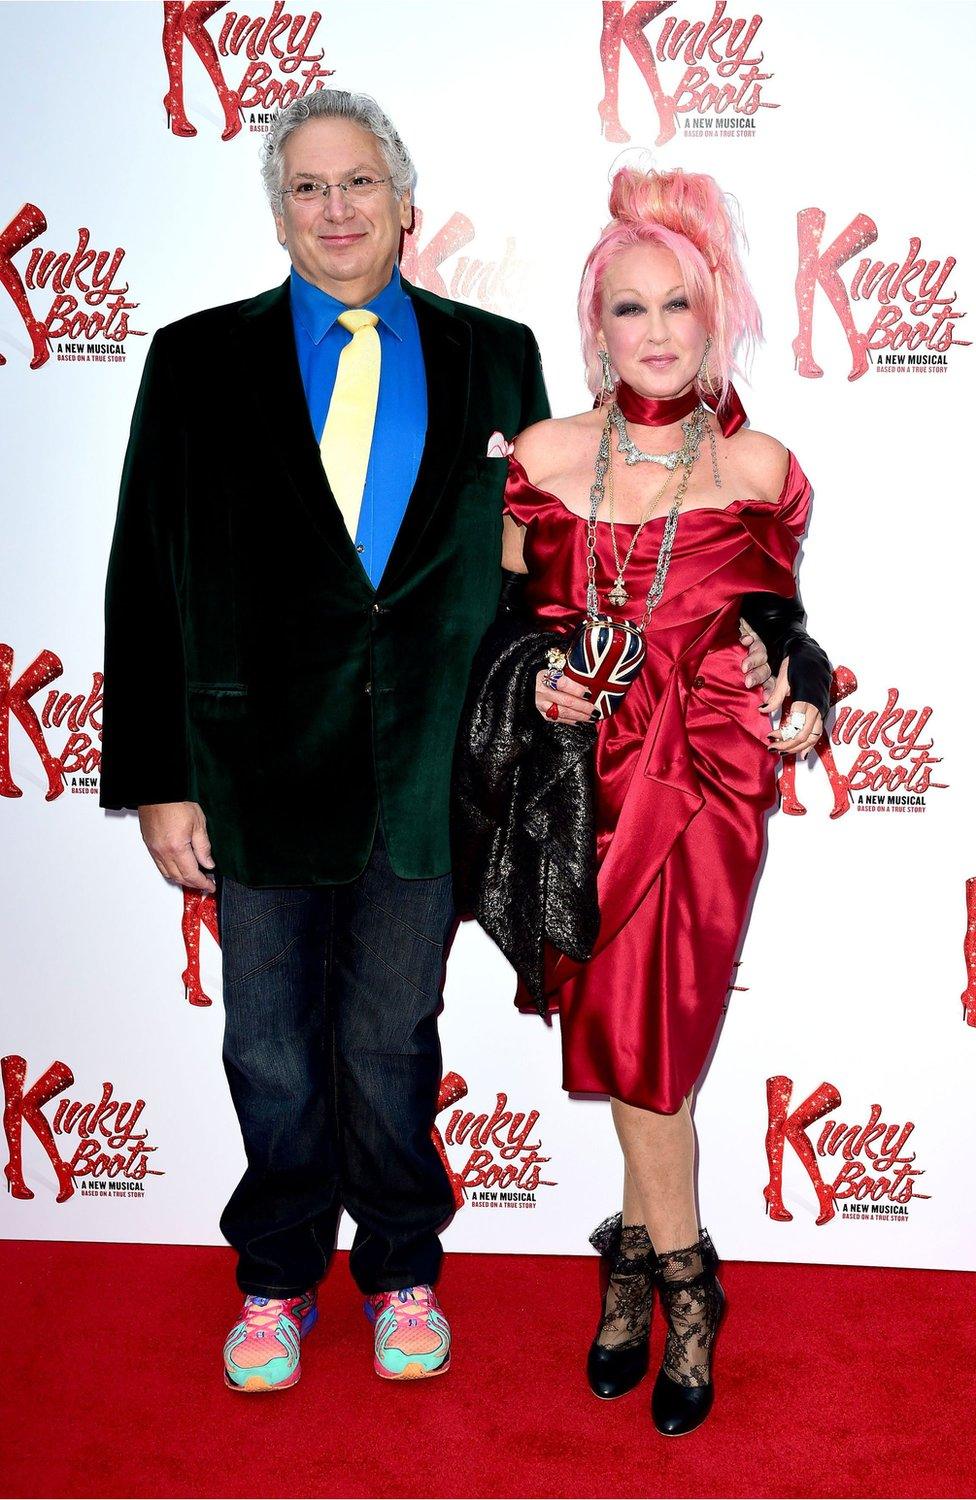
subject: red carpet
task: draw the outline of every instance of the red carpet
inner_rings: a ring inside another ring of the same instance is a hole
[[[254,1399],[223,1390],[219,1348],[237,1309],[230,1252],[216,1249],[0,1242],[0,1278],[6,1315],[0,1491],[5,1496],[203,1497],[694,1497],[973,1496],[975,1315],[972,1276],[960,1273],[732,1264],[723,1273],[731,1309],[718,1343],[716,1408],[703,1430],[685,1439],[662,1440],[647,1415],[650,1381],[619,1402],[597,1403],[585,1385],[582,1364],[596,1314],[596,1266],[585,1259],[452,1256],[439,1289],[454,1326],[457,1353],[446,1377],[402,1385],[382,1384],[371,1372],[368,1330],[342,1255],[320,1294],[320,1320],[305,1346],[303,1380],[293,1391]],[[656,1310],[656,1353],[662,1327]]]

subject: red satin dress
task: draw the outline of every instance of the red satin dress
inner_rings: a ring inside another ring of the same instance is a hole
[[[725,508],[696,509],[680,514],[665,590],[646,634],[647,659],[614,715],[599,724],[596,751],[596,811],[600,931],[593,958],[582,966],[555,952],[549,955],[546,992],[561,1018],[564,1089],[604,1094],[656,1112],[674,1113],[691,1090],[706,1061],[725,1002],[765,840],[765,815],[774,803],[778,759],[765,745],[769,717],[760,713],[762,689],[745,687],[738,622],[743,594],[759,590],[794,597],[794,562],[810,504],[810,485],[791,453],[786,480],[776,502],[737,498]],[[528,604],[540,622],[563,628],[581,620],[586,599],[586,522],[531,482],[513,457],[506,492],[506,509],[523,528]],[[626,573],[630,617],[639,618],[655,571],[664,525],[663,514],[647,523]],[[597,525],[597,582],[602,601],[614,573],[608,524]],[[532,1008],[522,992],[515,1003]]]

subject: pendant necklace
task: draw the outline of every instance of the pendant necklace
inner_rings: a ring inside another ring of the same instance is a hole
[[[590,511],[587,520],[587,580],[586,605],[588,614],[594,616],[599,613],[599,594],[596,584],[596,537],[597,515],[609,479],[611,541],[617,572],[607,596],[607,602],[619,608],[630,601],[625,584],[625,573],[640,534],[670,481],[671,471],[678,464],[665,465],[669,470],[665,485],[654,498],[638,526],[622,564],[617,547],[612,511],[613,483],[610,435],[616,409],[615,403],[609,411],[601,436],[590,495]],[[670,562],[680,509],[697,455],[703,430],[699,426],[696,441],[686,444],[680,451],[683,472],[667,515],[654,578],[647,595],[640,629],[646,629],[653,611],[662,596]]]
[[[669,467],[664,483],[646,507],[635,529],[628,549],[622,563],[618,550],[615,524],[613,464],[611,455],[607,476],[608,514],[612,550],[616,571],[616,577],[607,595],[608,602],[615,606],[623,606],[630,600],[624,582],[624,574],[644,528],[670,484],[673,471]]]

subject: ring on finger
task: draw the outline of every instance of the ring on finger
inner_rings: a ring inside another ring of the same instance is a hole
[[[559,719],[559,706],[555,703],[551,703],[545,712],[545,716],[550,720],[555,721]]]

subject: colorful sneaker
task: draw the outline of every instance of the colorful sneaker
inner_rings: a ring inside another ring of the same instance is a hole
[[[311,1330],[317,1316],[315,1288],[300,1296],[284,1298],[269,1298],[247,1295],[241,1317],[230,1332],[224,1346],[224,1380],[230,1389],[254,1393],[281,1390],[296,1384],[300,1377],[300,1340]]]
[[[369,1296],[364,1305],[365,1314],[374,1324],[374,1371],[384,1379],[414,1379],[445,1373],[450,1367],[451,1334],[449,1325],[430,1286],[423,1285]]]

